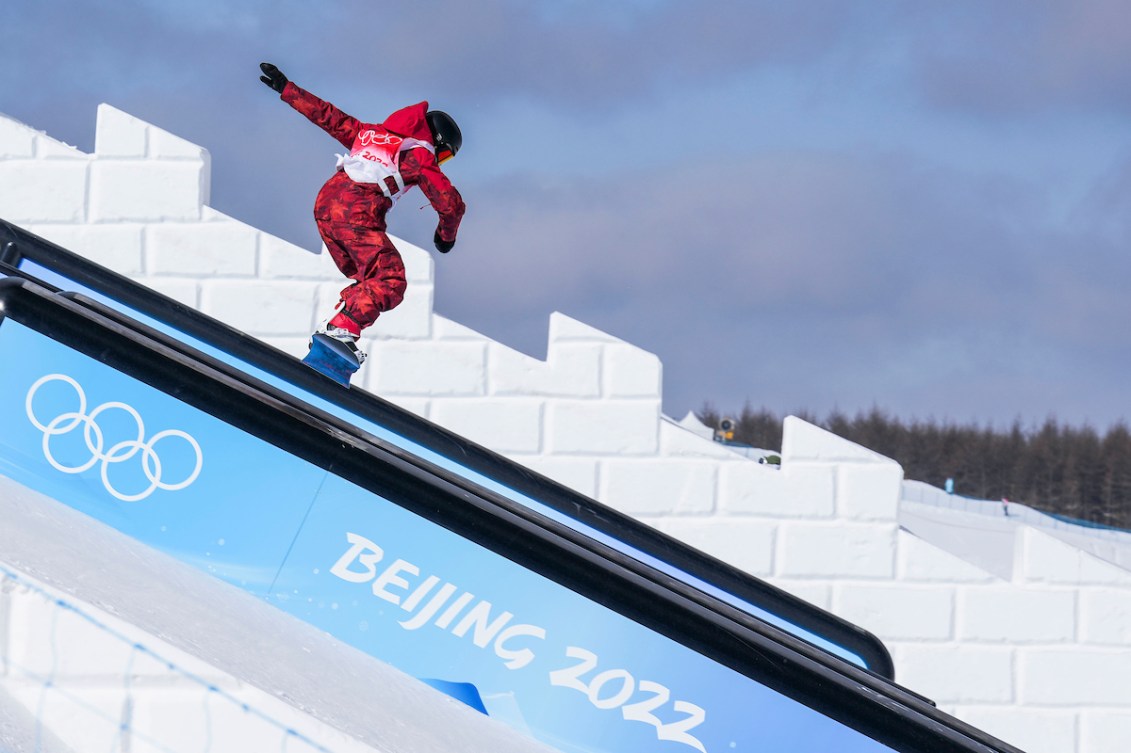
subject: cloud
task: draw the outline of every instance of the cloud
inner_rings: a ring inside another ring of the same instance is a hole
[[[477,99],[499,95],[528,97],[542,102],[607,106],[618,101],[653,97],[674,83],[678,85],[771,62],[804,62],[819,54],[838,35],[838,20],[850,14],[840,3],[823,0],[801,6],[771,2],[726,0],[704,4],[676,2],[646,3],[610,9],[610,4],[591,0],[571,3],[562,11],[555,4],[500,0],[471,3],[448,0],[438,3],[414,4],[380,19],[388,30],[386,54],[401,63],[399,69],[420,80],[448,82],[446,95]],[[366,27],[346,31],[348,43],[359,44]]]
[[[668,409],[678,414],[707,400],[737,408],[745,398],[820,410],[879,404],[922,415],[928,409],[1009,420],[1055,382],[1066,377],[1065,363],[1092,364],[1112,379],[1107,349],[1131,347],[1131,335],[1111,333],[1111,323],[1131,316],[1124,289],[1131,261],[1095,244],[1096,226],[1085,221],[1049,228],[1047,187],[998,176],[978,176],[903,154],[809,152],[765,153],[742,161],[710,160],[661,172],[640,171],[602,182],[522,176],[474,188],[485,198],[470,212],[457,251],[438,262],[437,308],[455,318],[532,354],[543,352],[546,314],[561,310],[659,354],[665,363]],[[1079,397],[1051,407],[1081,403]]]
[[[213,0],[184,6],[151,0],[125,0],[111,5],[46,0],[19,4],[7,11],[18,80],[37,79],[45,96],[113,81],[115,88],[209,85],[240,73],[223,69],[241,57],[273,56],[278,64],[336,96],[353,89],[431,92],[430,96],[464,104],[517,96],[562,106],[603,106],[666,94],[673,84],[678,86],[767,64],[807,64],[838,40],[852,12],[833,0],[819,0],[801,5],[756,1],[720,0],[705,5],[676,2],[616,4],[579,0],[567,4],[493,0],[470,3],[454,0],[379,6],[359,0],[317,4],[258,0],[237,6]]]
[[[1131,62],[1126,53],[1131,44],[1131,7],[1119,0],[1082,0],[1070,3],[1033,3],[1022,0],[989,4],[964,0],[918,15],[908,27],[915,40],[913,47],[920,84],[929,102],[940,107],[997,116],[1100,108],[1125,115],[1131,108]]]
[[[961,175],[945,176],[885,155],[791,152],[767,153],[729,163],[721,153],[659,171],[636,171],[596,182],[583,177],[543,181],[529,175],[475,188],[486,198],[477,214],[469,216],[469,228],[496,253],[497,262],[524,275],[547,264],[557,289],[581,295],[624,289],[623,280],[634,279],[638,290],[679,280],[682,291],[700,298],[719,296],[743,311],[800,299],[824,306],[847,304],[898,285],[913,285],[927,272],[943,284],[955,284],[969,268],[962,263],[989,242],[1004,254],[1013,243],[994,219],[995,212],[1021,202],[992,184],[982,187],[966,185]],[[978,269],[994,268],[993,260],[979,260]],[[488,269],[484,275],[498,280],[500,269]],[[948,179],[956,190],[949,192],[939,185]]]

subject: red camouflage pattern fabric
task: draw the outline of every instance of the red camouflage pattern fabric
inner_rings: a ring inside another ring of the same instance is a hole
[[[393,204],[375,184],[354,182],[340,167],[323,185],[315,201],[314,215],[321,236],[340,271],[356,282],[340,292],[348,313],[363,328],[372,324],[380,314],[393,308],[403,300],[406,283],[404,267],[400,254],[386,233],[386,214]],[[432,143],[432,137],[426,121],[427,101],[397,110],[381,124],[365,124],[289,81],[281,94],[282,99],[350,150],[360,130],[381,128],[400,136]],[[441,170],[433,154],[424,148],[414,148],[401,153],[399,167],[407,191],[413,186],[419,186],[439,216],[438,233],[442,240],[454,242],[465,208],[462,197]]]

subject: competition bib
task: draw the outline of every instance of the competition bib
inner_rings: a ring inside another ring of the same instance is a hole
[[[404,190],[405,185],[399,170],[399,154],[408,149],[420,147],[433,151],[433,146],[417,139],[403,138],[387,131],[370,128],[360,132],[354,142],[349,155],[339,155],[337,164],[344,169],[348,176],[355,182],[377,184],[388,198],[395,201]]]

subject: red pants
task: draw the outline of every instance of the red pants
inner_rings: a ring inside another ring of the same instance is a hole
[[[384,231],[318,219],[317,224],[322,238],[331,256],[342,273],[357,282],[340,291],[348,314],[363,328],[370,326],[381,313],[395,308],[403,299],[407,283],[404,265],[400,254]]]

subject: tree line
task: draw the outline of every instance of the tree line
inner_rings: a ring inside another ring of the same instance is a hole
[[[800,411],[792,414],[900,463],[906,476],[944,489],[951,478],[954,493],[973,498],[1019,502],[1043,511],[1106,526],[1131,529],[1131,432],[1122,421],[1101,433],[1089,426],[1065,426],[1052,417],[1039,425],[1025,427],[1017,420],[1006,430],[945,422],[912,420],[907,423],[877,408],[850,417],[836,410],[822,420]],[[774,451],[781,447],[783,418],[764,408],[756,410],[747,405],[739,414],[721,414],[709,403],[697,413],[700,420],[714,429],[724,417],[734,420],[732,441]]]

